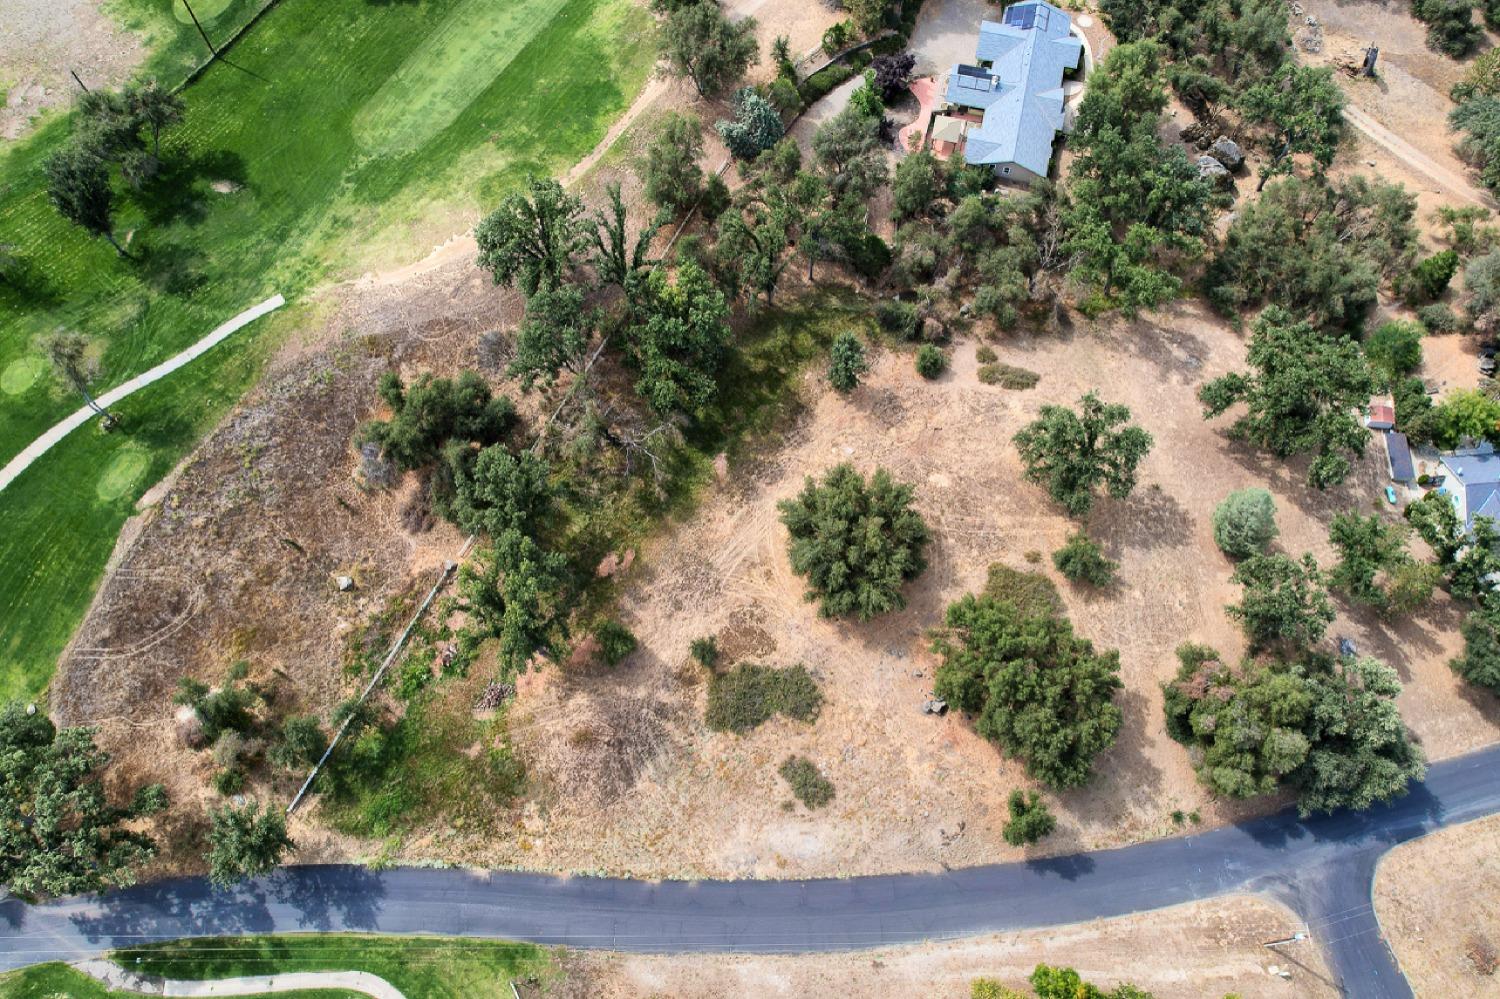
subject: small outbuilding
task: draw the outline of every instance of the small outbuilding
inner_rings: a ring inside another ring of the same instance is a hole
[[[1387,454],[1389,474],[1392,481],[1405,484],[1415,481],[1416,475],[1408,440],[1402,432],[1390,431],[1384,435]]]
[[[1387,431],[1393,429],[1395,420],[1394,407],[1385,403],[1372,403],[1369,407],[1369,411],[1366,421],[1366,426],[1373,430]]]

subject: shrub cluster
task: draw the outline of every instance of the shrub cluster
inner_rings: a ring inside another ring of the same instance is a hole
[[[820,773],[815,764],[805,757],[792,755],[785,760],[779,769],[780,775],[788,782],[795,797],[810,809],[824,807],[833,800],[835,793],[834,784]]]
[[[710,730],[742,734],[752,730],[778,714],[803,722],[812,722],[818,717],[823,698],[816,682],[803,665],[779,669],[757,664],[745,663],[710,678],[705,721]]]

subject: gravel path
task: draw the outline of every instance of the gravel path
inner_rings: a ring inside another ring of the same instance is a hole
[[[380,977],[364,972],[301,972],[270,976],[243,977],[212,980],[166,980],[138,975],[106,960],[88,960],[75,963],[73,967],[113,989],[151,995],[187,997],[256,995],[327,989],[342,989],[366,994],[377,999],[406,999],[402,992]]]
[[[278,294],[227,321],[202,339],[177,355],[105,393],[96,400],[100,408],[107,410],[136,391],[162,378],[200,356],[246,325],[285,304],[284,298]],[[84,406],[45,432],[12,459],[0,472],[0,490],[4,489],[44,453],[74,430],[98,416],[92,408]]]

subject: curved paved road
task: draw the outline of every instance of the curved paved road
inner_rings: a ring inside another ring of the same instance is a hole
[[[1204,833],[1082,855],[921,874],[863,877],[840,880],[658,882],[413,868],[376,872],[349,866],[296,866],[228,893],[214,892],[202,878],[180,879],[30,907],[14,899],[0,903],[0,969],[56,959],[73,960],[129,944],[190,936],[341,930],[523,939],[548,944],[650,952],[744,951],[774,953],[853,949],[1110,917],[1236,892],[1266,892],[1296,909],[1327,953],[1348,994],[1364,999],[1412,995],[1379,932],[1370,897],[1375,864],[1388,848],[1438,828],[1500,812],[1500,746],[1433,765],[1428,780],[1392,806],[1301,821],[1291,812]]]

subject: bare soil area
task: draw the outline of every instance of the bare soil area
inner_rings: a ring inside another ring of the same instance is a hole
[[[1500,817],[1492,817],[1448,828],[1394,849],[1381,862],[1374,886],[1374,902],[1383,930],[1417,996],[1500,996]]]
[[[100,9],[100,0],[0,0],[0,103],[0,139],[15,139],[24,133],[36,116],[46,109],[70,102],[77,88],[69,73],[75,70],[89,87],[117,85],[125,80],[146,55],[136,36],[114,24]]]
[[[828,955],[781,957],[712,955],[669,957],[576,952],[564,958],[565,980],[551,992],[561,999],[637,999],[641,997],[684,999],[728,999],[748,995],[778,997],[827,995],[832,992],[875,999],[905,999],[912,996],[965,999],[975,978],[995,978],[1030,995],[1024,981],[1038,962],[1075,967],[1085,979],[1105,988],[1126,980],[1163,999],[1185,999],[1234,994],[1247,999],[1330,999],[1340,994],[1315,946],[1305,942],[1268,951],[1263,943],[1292,935],[1301,925],[1287,909],[1258,897],[1236,896],[1116,919],[1043,930],[991,935],[913,947]]]
[[[1038,387],[1021,393],[979,383],[973,338],[955,345],[951,371],[932,383],[917,376],[907,351],[878,351],[866,382],[847,398],[828,391],[820,372],[809,372],[782,436],[724,471],[688,521],[667,528],[620,575],[619,614],[640,638],[640,649],[614,671],[549,670],[524,676],[511,715],[512,737],[532,779],[532,793],[489,834],[445,825],[405,840],[392,859],[440,857],[476,864],[659,877],[852,875],[981,863],[1025,856],[1001,840],[1007,795],[1027,780],[962,718],[921,713],[936,665],[926,638],[947,603],[980,586],[992,562],[1054,573],[1049,556],[1076,527],[1024,480],[1010,437],[1046,403],[1072,404],[1088,389],[1127,406],[1157,441],[1131,498],[1099,503],[1087,528],[1121,566],[1121,584],[1100,594],[1060,585],[1078,631],[1122,656],[1124,727],[1090,787],[1054,797],[1060,827],[1039,852],[1068,853],[1177,833],[1174,810],[1217,825],[1278,804],[1212,801],[1195,779],[1187,752],[1164,735],[1159,684],[1175,673],[1174,647],[1191,639],[1238,657],[1244,642],[1222,609],[1239,595],[1211,538],[1210,511],[1232,489],[1263,484],[1276,495],[1281,548],[1330,561],[1327,524],[1341,510],[1383,510],[1384,458],[1376,441],[1345,486],[1320,495],[1304,486],[1305,469],[1234,444],[1201,416],[1193,394],[1200,383],[1243,363],[1243,335],[1192,302],[1145,321],[1076,322],[1059,332],[1014,334],[994,344],[1001,361],[1041,373]],[[515,325],[518,306],[473,266],[472,244],[460,243],[393,281],[374,276],[339,287],[319,316],[123,539],[114,568],[53,683],[52,708],[63,722],[97,724],[123,778],[166,781],[179,823],[196,823],[182,803],[212,801],[209,758],[177,744],[169,694],[180,675],[215,681],[240,657],[290,710],[327,713],[355,685],[338,664],[345,637],[456,552],[461,539],[443,524],[418,532],[403,514],[415,485],[380,494],[359,487],[350,435],[370,411],[380,371],[449,373],[479,363],[478,334]],[[789,567],[775,504],[840,460],[868,471],[880,465],[912,484],[935,537],[926,573],[908,588],[909,607],[863,626],[820,620]],[[1442,599],[1423,616],[1396,624],[1347,606],[1333,629],[1400,670],[1403,714],[1433,758],[1460,753],[1500,737],[1500,705],[1465,688],[1446,665],[1459,646],[1459,610]],[[691,639],[717,633],[729,659],[809,667],[827,698],[816,724],[775,720],[742,737],[710,732],[702,722],[706,676],[687,656]],[[792,752],[810,758],[836,786],[835,802],[813,814],[794,804],[776,768]],[[315,807],[296,828],[304,861],[363,856],[372,847],[318,832]],[[639,198],[623,151],[599,157],[583,186],[625,179],[627,201]],[[748,3],[766,30],[787,31],[771,13],[795,5]],[[338,592],[334,576],[353,576],[354,590]],[[664,103],[681,98],[677,84],[659,92]],[[625,136],[636,142],[649,110]],[[483,662],[466,683],[483,684]]]

